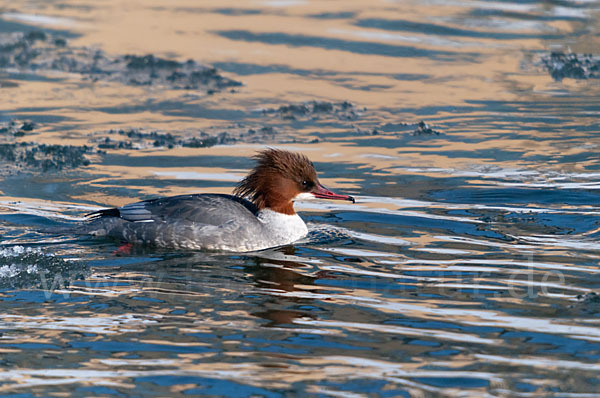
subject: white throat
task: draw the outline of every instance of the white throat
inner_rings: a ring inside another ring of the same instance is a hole
[[[268,209],[264,209],[258,212],[258,218],[264,225],[269,235],[269,239],[273,240],[274,245],[283,245],[291,243],[305,236],[308,232],[307,226],[298,214],[290,215],[281,213]]]
[[[307,192],[303,192],[296,195],[293,200],[314,200],[315,198],[316,197],[312,194]]]

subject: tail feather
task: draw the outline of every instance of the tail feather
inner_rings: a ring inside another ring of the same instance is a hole
[[[105,217],[120,217],[120,212],[118,208],[110,208],[108,209],[104,209],[89,213],[84,216],[87,217],[88,221],[91,221],[99,219]]]

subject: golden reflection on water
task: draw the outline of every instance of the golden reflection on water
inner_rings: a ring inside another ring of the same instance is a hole
[[[520,80],[528,93],[551,90],[555,83],[548,74],[531,75],[521,73],[521,58],[513,56],[519,48],[544,49],[544,43],[537,39],[506,40],[478,38],[475,44],[479,53],[475,62],[470,61],[472,48],[427,44],[428,35],[401,36],[381,35],[371,39],[375,43],[388,43],[454,52],[452,61],[441,61],[428,57],[386,56],[304,46],[295,46],[231,40],[215,33],[221,31],[242,31],[319,37],[325,39],[345,39],[368,43],[375,30],[351,25],[344,19],[319,19],[306,16],[339,11],[337,3],[302,2],[285,7],[270,6],[262,2],[247,3],[243,8],[236,2],[206,2],[191,6],[185,1],[169,2],[167,6],[163,1],[124,3],[119,1],[103,2],[101,6],[74,0],[65,2],[60,8],[38,4],[38,13],[76,22],[64,26],[82,35],[70,42],[77,46],[97,46],[109,54],[151,54],[173,56],[178,60],[194,59],[209,63],[230,61],[260,65],[280,65],[294,69],[334,72],[340,81],[349,80],[350,85],[337,84],[336,79],[320,78],[312,74],[265,73],[239,77],[245,83],[235,95],[200,98],[201,106],[210,108],[247,109],[248,105],[259,107],[277,106],[280,102],[319,99],[334,101],[348,100],[371,109],[400,108],[416,109],[438,106],[461,106],[467,101],[507,101],[524,100]],[[179,101],[183,92],[175,90],[156,90],[100,81],[81,81],[77,75],[57,74],[67,82],[20,82],[19,95],[11,95],[6,110],[28,108],[35,115],[49,103],[53,104],[52,116],[64,117],[75,130],[69,132],[44,128],[28,138],[52,144],[64,143],[65,135],[73,145],[87,144],[88,134],[113,128],[142,127],[171,130],[200,129],[216,125],[214,120],[187,116],[175,117],[143,109],[148,99],[156,101]],[[476,142],[449,142],[448,137],[466,135],[462,132],[447,130],[443,141],[428,140],[426,146],[413,145],[406,149],[393,146],[398,134],[389,135],[391,148],[373,147],[361,143],[369,137],[357,137],[355,147],[333,140],[319,145],[320,152],[309,152],[318,161],[324,161],[320,154],[342,153],[345,159],[357,160],[377,169],[388,169],[404,164],[444,168],[463,168],[474,162],[471,157],[444,156],[437,154],[440,144],[449,154],[456,151],[475,152],[502,148],[506,150],[527,151],[529,157],[557,153],[574,155],[585,150],[580,148],[559,148],[550,140],[539,141],[531,136],[495,139],[488,137],[503,136],[505,128],[490,127],[466,133]],[[408,2],[380,3],[353,1],[345,9],[359,12],[361,17],[418,21],[424,18],[421,4]],[[438,5],[428,8],[428,16],[432,21],[463,12],[465,5]],[[229,148],[192,151],[177,147],[163,154],[170,156],[201,156],[206,153],[231,153]],[[526,167],[527,161],[499,161],[493,158],[479,158],[478,162],[491,163],[503,167]],[[260,10],[258,14],[229,14],[218,11],[226,8]],[[390,122],[415,121],[410,112],[388,116]],[[147,178],[147,174],[129,168],[120,171],[122,177]],[[140,108],[135,112],[101,112],[97,107],[116,110],[132,104]],[[395,80],[394,74],[425,75],[413,79]],[[248,156],[254,151],[237,146],[235,156]],[[557,29],[571,30],[571,21],[555,22]],[[388,156],[395,160],[362,156],[365,152]],[[367,85],[387,87],[368,91],[359,88]],[[92,11],[93,18],[79,10],[88,8]],[[130,156],[149,156],[152,152],[142,152]],[[534,101],[536,95],[526,94]],[[28,112],[18,112],[26,118]],[[305,136],[308,131],[297,131]],[[465,56],[465,63],[458,61]]]
[[[194,59],[209,63],[229,61],[260,65],[278,65],[310,71],[330,71],[357,87],[368,85],[388,87],[383,89],[366,91],[339,84],[334,80],[320,78],[310,73],[306,76],[272,73],[243,76],[244,85],[236,95],[226,101],[229,107],[249,102],[259,105],[268,105],[280,101],[296,101],[306,99],[348,100],[370,108],[401,107],[417,108],[444,105],[456,106],[467,100],[516,100],[520,96],[503,85],[504,76],[515,78],[521,75],[519,60],[513,53],[520,48],[543,49],[545,44],[536,39],[504,40],[477,39],[477,51],[481,53],[476,62],[470,62],[467,75],[463,63],[455,61],[463,56],[469,59],[471,48],[428,45],[426,39],[430,35],[399,36],[391,41],[381,34],[369,40],[353,34],[374,33],[373,29],[349,25],[345,19],[323,19],[306,17],[326,12],[339,12],[337,2],[327,5],[316,2],[306,2],[288,7],[267,7],[261,2],[247,3],[246,8],[262,10],[258,15],[225,15],[216,9],[241,9],[238,2],[206,2],[191,7],[187,1],[169,2],[167,6],[163,1],[124,3],[117,1],[85,4],[92,10],[93,19],[78,10],[82,1],[66,1],[61,8],[41,7],[40,13],[76,20],[75,25],[64,26],[83,35],[71,41],[76,46],[98,46],[108,54],[139,54],[174,55],[178,60]],[[102,125],[123,126],[129,123],[141,124],[146,121],[155,128],[162,128],[160,115],[139,113],[97,114],[90,109],[84,116],[70,110],[101,102],[106,108],[142,102],[153,92],[139,88],[101,82],[82,82],[89,89],[65,90],[65,83],[30,82],[19,88],[19,95],[12,98],[13,109],[52,103],[63,104],[60,114],[74,118],[83,129],[101,129]],[[424,57],[386,56],[304,46],[292,46],[232,40],[218,35],[218,31],[244,31],[262,33],[282,33],[293,35],[404,45],[435,50],[450,50],[455,53],[451,63]],[[358,11],[363,18],[395,18],[416,21],[423,20],[423,9],[418,3],[377,3],[358,1],[343,7]],[[429,18],[434,20],[463,11],[465,7],[439,6],[428,8]],[[553,83],[548,75],[536,76],[535,91]],[[427,77],[397,81],[393,74],[423,74]],[[182,128],[201,125],[201,117],[193,120],[179,120]],[[176,98],[180,93],[161,90],[160,99]],[[81,84],[75,75],[70,84]],[[535,80],[527,76],[528,85]],[[169,120],[168,127],[173,128],[173,120]]]

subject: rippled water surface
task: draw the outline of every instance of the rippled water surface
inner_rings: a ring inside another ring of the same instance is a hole
[[[340,396],[553,396],[590,397],[600,393],[600,165],[600,86],[598,76],[600,5],[594,1],[218,1],[33,1],[0,1],[0,394],[16,396]],[[252,166],[251,155],[266,145],[304,152],[314,161],[324,186],[357,197],[357,203],[299,202],[295,206],[309,226],[309,236],[294,245],[250,254],[215,254],[134,248],[131,253],[116,252],[120,243],[50,232],[80,222],[85,212],[151,197],[196,192],[228,192]],[[581,61],[569,71],[558,64],[571,56]]]

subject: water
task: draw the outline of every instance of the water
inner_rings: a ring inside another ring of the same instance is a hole
[[[600,6],[594,1],[528,2],[448,1],[330,2],[289,1],[227,2],[91,2],[83,0],[49,1],[0,2],[1,63],[0,300],[0,393],[13,396],[138,396],[142,395],[287,396],[595,396],[600,390],[599,202],[600,86],[595,69],[547,69],[568,58],[550,58],[551,52],[574,53],[583,64],[598,59]],[[311,229],[306,239],[294,245],[253,254],[213,254],[136,248],[129,254],[117,252],[118,242],[43,232],[80,221],[85,212],[156,196],[198,192],[228,192],[253,164],[249,157],[266,145],[301,151],[314,161],[324,186],[357,197],[357,203],[302,202],[295,205]]]

